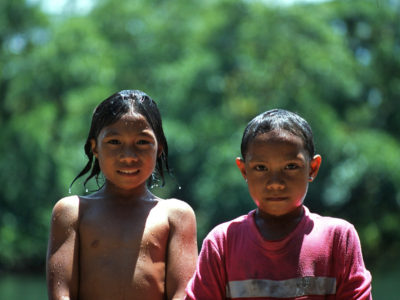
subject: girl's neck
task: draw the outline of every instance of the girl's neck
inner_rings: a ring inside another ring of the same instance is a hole
[[[156,197],[150,192],[145,184],[139,186],[134,189],[130,189],[128,190],[119,188],[111,183],[106,181],[106,182],[99,192],[101,192],[105,199],[109,199],[113,201],[124,202],[138,202],[152,200]]]

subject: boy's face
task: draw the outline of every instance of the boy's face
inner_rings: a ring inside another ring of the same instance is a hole
[[[151,127],[144,116],[135,112],[125,114],[121,119],[114,123],[103,128],[100,132],[96,140],[91,140],[92,146],[92,150],[99,162],[101,171],[109,182],[115,186],[124,189],[132,189],[144,184],[153,171],[155,167],[157,157],[161,151],[154,133]]]
[[[303,139],[284,130],[274,130],[257,136],[250,142],[245,160],[238,158],[236,160],[238,166],[243,176],[248,184],[249,191],[252,198],[261,212],[269,215],[278,216],[286,215],[302,205],[304,199],[308,188],[308,183],[312,181],[317,174],[321,162],[321,158],[318,154],[310,160],[309,156],[304,147]]]

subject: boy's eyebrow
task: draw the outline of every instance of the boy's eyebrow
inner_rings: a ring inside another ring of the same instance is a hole
[[[291,155],[291,154],[283,156],[282,155],[282,160],[287,161],[298,161],[302,162],[307,158],[298,157],[298,153],[295,155]],[[260,162],[264,162],[268,161],[268,159],[266,160],[261,158],[255,157],[250,157],[250,161],[254,163]]]
[[[303,161],[304,160],[303,157],[300,157],[297,155],[293,157],[289,157],[289,156],[285,159],[290,160],[294,160]]]

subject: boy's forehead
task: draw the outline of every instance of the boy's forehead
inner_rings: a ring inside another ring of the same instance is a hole
[[[264,132],[258,134],[254,137],[253,142],[269,142],[271,141],[290,142],[294,139],[302,141],[301,137],[298,136],[289,131],[282,129],[275,129],[270,131]]]
[[[304,148],[304,142],[302,138],[286,130],[278,129],[266,132],[257,134],[251,142],[250,140],[250,147],[252,148],[265,145],[289,145],[287,144],[296,145],[299,147]]]
[[[272,131],[268,132],[259,134],[250,142],[247,154],[246,155],[246,161],[263,161],[271,159],[275,161],[285,160],[292,159],[304,159],[306,156],[306,149],[305,151],[303,140],[299,137],[287,131],[281,132],[273,132]]]

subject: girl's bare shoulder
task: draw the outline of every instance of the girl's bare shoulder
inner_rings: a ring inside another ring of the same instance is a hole
[[[170,210],[187,211],[192,211],[192,209],[190,205],[186,202],[175,198],[164,199],[158,198],[158,206],[163,207],[161,208]]]
[[[171,199],[159,199],[158,207],[163,210],[167,213],[169,218],[179,219],[180,218],[188,218],[186,217],[194,218],[195,214],[192,208],[188,203],[178,199],[174,198],[169,198]]]
[[[53,208],[52,215],[52,222],[60,225],[58,226],[69,227],[74,224],[78,221],[79,215],[79,205],[80,201],[79,196],[73,195],[75,196],[69,196],[62,198],[56,202]]]
[[[79,196],[75,195],[71,195],[71,196],[64,197],[57,201],[55,205],[54,206],[53,211],[57,212],[60,211],[65,212],[69,211],[73,211],[79,208],[79,204],[80,200]]]
[[[69,222],[74,222],[78,220],[81,213],[83,209],[91,204],[94,200],[91,195],[85,196],[72,195],[64,197],[57,201],[53,208],[53,213],[52,211],[53,219],[56,218],[60,221]]]

